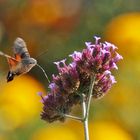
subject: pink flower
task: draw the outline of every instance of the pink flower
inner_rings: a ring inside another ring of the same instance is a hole
[[[99,37],[95,37],[95,43],[90,42],[86,42],[86,47],[82,52],[78,52],[76,51],[72,54],[69,56],[72,58],[72,62],[68,65],[66,63],[66,59],[63,60],[55,63],[57,67],[59,74],[56,76],[53,75],[52,78],[53,79],[49,86],[50,90],[50,92],[47,96],[43,97],[41,95],[43,102],[41,102],[45,105],[43,107],[43,111],[41,115],[43,120],[45,120],[49,122],[52,122],[57,120],[64,121],[65,119],[64,115],[65,113],[69,114],[73,105],[78,104],[81,102],[81,95],[83,94],[87,95],[89,88],[91,75],[96,77],[95,78],[95,82],[93,90],[93,98],[97,99],[103,97],[116,81],[115,82],[115,77],[111,74],[111,70],[114,69],[118,69],[117,65],[116,63],[123,58],[123,57],[116,52],[117,47],[114,45],[108,42],[102,43],[99,42],[100,38]]]

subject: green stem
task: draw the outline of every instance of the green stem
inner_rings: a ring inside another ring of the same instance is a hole
[[[89,90],[89,91],[87,99],[86,112],[85,118],[84,119],[88,118],[89,114],[90,106],[92,97],[93,91],[95,80],[95,76],[92,76],[91,79]]]
[[[82,123],[83,119],[82,118],[70,115],[66,114],[64,114],[64,117],[66,117],[74,120],[81,121]]]
[[[89,140],[89,134],[88,123],[89,113],[90,107],[92,96],[94,86],[95,80],[95,76],[92,76],[91,79],[89,90],[88,96],[86,101],[86,98],[84,94],[82,96],[82,106],[83,114],[83,118],[78,117],[70,115],[64,114],[63,115],[68,118],[75,119],[73,120],[81,121],[83,123],[84,127],[85,140]]]
[[[85,97],[83,94],[83,100],[82,104],[83,112],[83,120],[84,130],[85,136],[85,140],[89,140],[89,134],[88,123],[89,113],[90,107],[92,96],[94,86],[95,80],[95,76],[93,76],[92,78],[91,76],[90,88],[89,86],[89,91],[87,99],[87,102],[85,102]]]
[[[86,103],[83,95],[82,109],[83,107],[83,118],[84,132],[85,140],[89,140],[89,136],[88,123],[88,117],[85,118],[87,110],[86,105]]]

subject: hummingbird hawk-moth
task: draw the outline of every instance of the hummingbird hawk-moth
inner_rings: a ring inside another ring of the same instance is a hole
[[[18,37],[15,41],[13,47],[14,57],[12,57],[0,51],[0,55],[5,56],[7,59],[9,66],[10,69],[7,76],[7,82],[11,81],[15,78],[13,77],[24,74],[28,72],[36,65],[37,65],[37,61],[33,58],[31,58],[29,53],[27,49],[25,41],[21,38]]]

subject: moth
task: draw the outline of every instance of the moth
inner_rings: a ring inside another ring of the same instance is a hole
[[[31,70],[36,64],[37,66],[37,61],[33,58],[31,58],[27,48],[26,45],[25,41],[21,38],[17,37],[15,41],[13,47],[14,56],[12,57],[0,51],[0,55],[1,55],[7,58],[8,63],[9,65],[9,69],[10,69],[7,76],[7,82],[12,81],[16,75],[17,76],[20,75],[25,74]]]

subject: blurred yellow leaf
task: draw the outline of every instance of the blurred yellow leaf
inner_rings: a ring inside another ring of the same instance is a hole
[[[32,138],[30,139],[33,140],[80,140],[76,134],[73,130],[68,128],[64,126],[52,125],[52,126],[47,128],[41,129],[33,134]]]
[[[119,125],[114,123],[115,122],[107,122],[101,121],[103,122],[94,122],[90,123],[90,128],[89,126],[90,132],[90,140],[133,140],[133,139],[130,134],[126,131],[120,126]]]
[[[105,31],[105,37],[108,41],[112,42],[119,47],[119,51],[121,52],[124,57],[129,57],[131,59],[132,55],[134,57],[139,57],[140,49],[140,12],[135,12],[133,13],[129,13],[123,14],[117,17],[114,17],[111,22],[107,25],[107,27]]]
[[[4,83],[2,87],[0,87],[1,94],[0,95],[0,117],[4,124],[6,129],[9,129],[18,127],[25,123],[29,122],[30,120],[34,118],[35,114],[39,116],[41,110],[41,106],[40,99],[37,94],[37,92],[42,91],[44,92],[44,89],[40,83],[33,78],[29,76],[19,76],[21,77],[16,77],[13,81],[5,84]]]
[[[6,137],[2,134],[0,134],[0,140],[7,140]]]
[[[69,119],[67,120],[70,120],[66,122],[65,125],[70,129],[77,134],[80,140],[84,140],[84,131],[83,124],[79,122]]]
[[[107,99],[107,103],[115,110],[113,111],[120,114],[118,114],[121,118],[123,123],[128,125],[132,130],[137,129],[138,129],[139,121],[140,123],[139,118],[140,114],[139,109],[135,106],[138,105],[139,105],[139,100],[140,96],[139,93],[139,89],[133,87],[133,85],[131,86],[127,84],[121,83],[122,84],[118,84],[112,89],[111,94]]]
[[[89,121],[89,128],[90,140],[133,140],[132,136],[122,127],[118,124],[112,121]],[[70,122],[66,123],[66,126],[72,130],[76,134],[77,134],[80,140],[84,140],[84,131],[83,124],[79,122],[75,121],[68,121]]]

